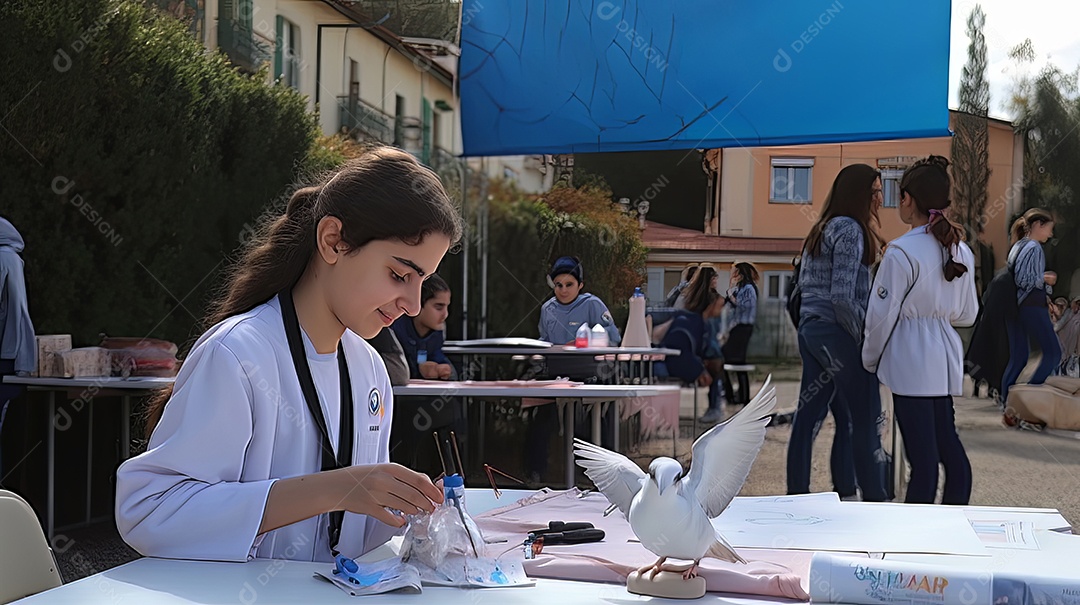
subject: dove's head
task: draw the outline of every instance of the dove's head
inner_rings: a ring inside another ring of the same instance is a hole
[[[678,461],[668,457],[658,457],[652,461],[649,467],[649,477],[656,485],[661,496],[666,489],[673,486],[678,481],[682,474],[683,470]]]

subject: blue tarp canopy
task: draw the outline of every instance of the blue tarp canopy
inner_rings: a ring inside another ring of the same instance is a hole
[[[940,0],[870,1],[743,0],[463,0],[460,72],[461,120],[465,156],[680,149],[799,144],[948,136],[948,73],[950,2]]]

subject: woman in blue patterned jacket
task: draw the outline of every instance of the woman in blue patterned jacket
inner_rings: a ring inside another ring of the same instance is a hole
[[[885,485],[885,457],[878,430],[881,408],[877,377],[862,367],[861,346],[870,287],[870,266],[875,262],[882,241],[875,228],[878,223],[877,211],[883,200],[880,173],[869,165],[853,164],[841,170],[803,246],[799,282],[802,293],[798,338],[803,367],[799,402],[793,422],[787,457],[787,489],[789,494],[809,493],[812,443],[829,409],[837,422],[830,464],[834,488],[841,497],[853,497],[859,487],[865,501],[883,501],[888,498]]]
[[[1052,292],[1051,288],[1056,282],[1056,273],[1046,272],[1044,252],[1041,245],[1053,235],[1054,219],[1046,210],[1032,208],[1017,219],[1012,228],[1013,239],[1017,240],[1008,254],[1008,263],[1013,269],[1017,294],[1018,313],[1015,318],[1007,317],[1006,324],[1009,346],[1009,362],[1003,377],[1000,394],[1002,403],[1007,402],[1008,392],[1027,363],[1029,354],[1028,345],[1029,339],[1035,338],[1042,352],[1042,358],[1028,384],[1041,384],[1060,363],[1061,349],[1049,317],[1047,298]]]

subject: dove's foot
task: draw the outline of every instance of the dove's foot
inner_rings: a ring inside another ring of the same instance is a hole
[[[685,570],[682,574],[683,580],[689,580],[697,577],[697,570],[700,560],[695,560],[692,565]]]
[[[642,567],[638,571],[639,576],[644,577],[648,573],[648,580],[652,581],[659,572],[662,571],[663,566],[666,561],[667,557],[660,557],[654,564]]]

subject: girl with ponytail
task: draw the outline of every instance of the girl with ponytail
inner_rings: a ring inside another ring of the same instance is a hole
[[[954,328],[972,326],[979,310],[974,280],[974,255],[963,241],[964,228],[947,218],[951,186],[947,159],[932,155],[911,165],[901,180],[898,212],[902,221],[912,229],[888,244],[873,284],[866,315],[862,358],[864,367],[876,375],[893,393],[894,409],[912,471],[905,502],[934,504],[937,494],[939,461],[945,468],[943,504],[968,504],[972,484],[971,465],[955,428],[953,397],[962,395],[964,373],[962,340]]]
[[[421,287],[462,232],[459,216],[436,175],[403,151],[376,147],[314,185],[294,192],[283,214],[268,217],[227,274],[223,290],[208,312],[205,331],[188,354],[173,388],[152,402],[148,418],[148,451],[123,463],[117,473],[116,523],[124,540],[145,556],[246,562],[251,556],[329,562],[337,552],[354,558],[382,543],[405,523],[400,513],[431,511],[443,492],[425,476],[388,461],[394,397],[382,358],[365,342],[402,315],[420,312]]]
[[[1036,340],[1043,356],[1028,384],[1042,384],[1061,362],[1061,347],[1049,316],[1048,300],[1056,281],[1056,273],[1046,271],[1046,263],[1042,245],[1053,235],[1054,221],[1052,215],[1043,209],[1031,208],[1015,221],[1011,231],[1015,241],[1008,255],[1008,266],[1012,268],[1017,297],[1013,313],[1007,315],[1005,324],[1009,345],[1009,361],[1002,378],[1001,401],[1006,407],[1009,389],[1016,381],[1029,360],[1029,340]]]

